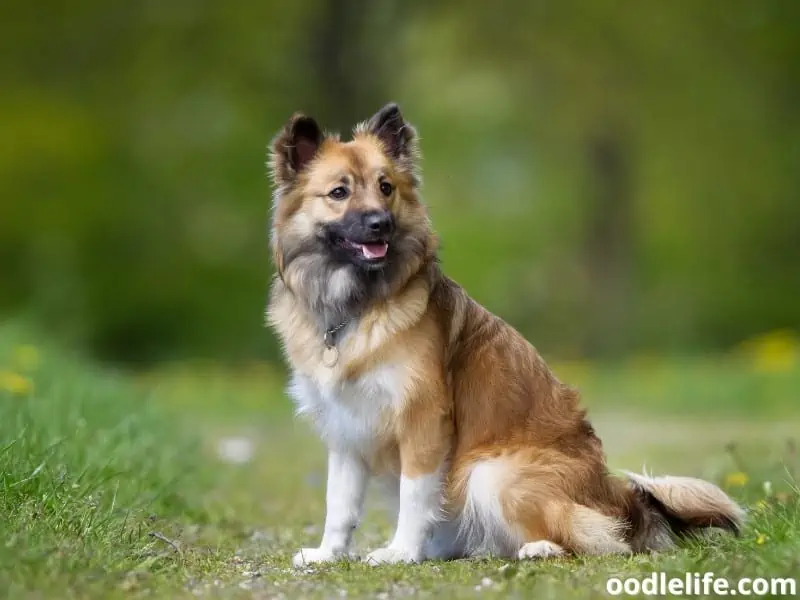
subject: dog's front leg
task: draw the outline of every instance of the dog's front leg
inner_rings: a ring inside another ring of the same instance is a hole
[[[359,456],[350,453],[331,450],[329,453],[326,498],[326,516],[323,536],[319,548],[302,548],[294,557],[293,562],[296,568],[310,564],[335,561],[347,556],[353,532],[358,525],[362,510],[369,473],[367,466]]]
[[[399,488],[399,512],[396,530],[387,547],[378,549],[367,555],[365,561],[370,564],[409,562],[420,562],[426,558],[425,551],[433,526],[441,517],[444,474],[450,439],[448,422],[444,419],[440,421],[435,418],[414,428],[412,434],[400,441],[401,474]]]
[[[368,563],[373,564],[407,562],[421,562],[425,557],[425,548],[433,525],[437,518],[441,503],[442,476],[439,471],[414,477],[402,475],[400,483],[400,507],[396,531],[388,546],[371,552],[364,560]]]

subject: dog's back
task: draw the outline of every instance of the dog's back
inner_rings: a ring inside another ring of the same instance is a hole
[[[464,290],[443,276],[430,300],[452,342],[447,367],[452,389],[456,437],[448,493],[451,514],[457,515],[464,554],[487,551],[504,554],[517,551],[522,556],[559,554],[563,551],[596,554],[670,548],[676,537],[700,527],[713,526],[737,530],[743,512],[715,485],[689,478],[612,477],[608,472],[600,440],[581,409],[577,392],[558,380],[535,349],[510,326],[470,299]]]

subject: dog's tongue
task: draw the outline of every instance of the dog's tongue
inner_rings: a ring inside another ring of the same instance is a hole
[[[373,243],[361,244],[362,254],[369,259],[382,258],[386,256],[388,249],[388,244],[384,242],[385,243]]]

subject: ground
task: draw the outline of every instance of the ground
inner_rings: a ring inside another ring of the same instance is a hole
[[[307,426],[294,420],[283,389],[285,374],[279,367],[259,365],[226,369],[207,364],[167,366],[145,376],[120,373],[90,365],[44,343],[24,327],[0,326],[0,593],[12,598],[207,597],[211,598],[468,597],[606,597],[607,578],[711,571],[732,581],[742,577],[782,577],[800,574],[800,503],[797,490],[800,368],[794,348],[774,352],[769,343],[722,356],[675,360],[642,358],[617,365],[554,364],[560,377],[579,386],[614,468],[703,476],[721,484],[749,509],[749,522],[739,539],[721,535],[687,542],[681,549],[665,554],[607,558],[560,558],[539,562],[471,560],[373,568],[356,562],[297,570],[290,565],[293,550],[318,543],[324,512],[324,451]],[[378,493],[371,496],[366,520],[356,535],[358,553],[380,545],[392,530]]]

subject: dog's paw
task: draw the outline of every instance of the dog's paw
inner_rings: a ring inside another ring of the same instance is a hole
[[[326,548],[303,548],[293,556],[293,565],[297,568],[308,566],[314,564],[329,563],[338,561],[348,557],[346,554],[334,552],[333,550]]]
[[[529,559],[541,559],[555,557],[563,555],[564,551],[561,547],[554,543],[546,540],[531,542],[524,544],[518,552],[518,556],[520,560]]]
[[[420,553],[415,553],[400,549],[385,547],[370,552],[362,561],[371,565],[421,562],[422,557]]]

